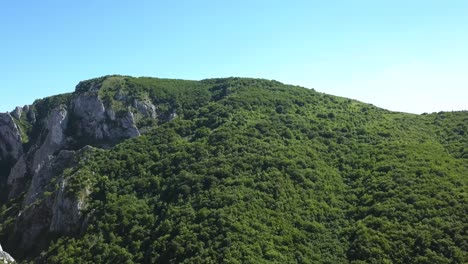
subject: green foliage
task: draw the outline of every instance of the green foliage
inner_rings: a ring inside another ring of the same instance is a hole
[[[45,118],[50,112],[52,110],[57,107],[61,105],[68,105],[70,101],[72,94],[73,93],[65,93],[67,94],[62,94],[49,97],[42,99],[36,100],[33,104],[33,109],[36,113],[36,116],[38,120]]]
[[[88,226],[84,233],[75,237],[63,237],[53,242],[39,259],[46,263],[369,263],[466,263],[468,259],[468,206],[467,125],[468,112],[442,113],[421,116],[391,112],[355,101],[266,80],[235,78],[190,81],[114,76],[81,83],[76,92],[88,92],[93,87],[100,87],[99,96],[113,100],[120,94],[131,98],[148,99],[165,111],[176,110],[180,117],[154,126],[150,132],[137,138],[125,141],[111,149],[94,151],[69,172],[73,176],[72,187],[92,189],[86,210]]]
[[[27,116],[26,114],[22,114],[19,120],[15,119],[17,118],[14,119],[15,123],[19,128],[21,135],[21,139],[23,144],[28,144],[29,142],[29,136],[31,133],[33,125],[28,121]]]

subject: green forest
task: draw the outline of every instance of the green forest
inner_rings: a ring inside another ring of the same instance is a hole
[[[74,93],[39,100],[33,103],[38,116],[45,116],[57,105],[66,104],[74,94],[88,93],[99,84],[97,92],[106,105],[111,105],[117,112],[126,110],[127,105],[114,98],[123,95],[130,99],[150,100],[161,113],[177,113],[172,120],[140,118],[137,126],[149,128],[141,136],[123,141],[109,149],[96,145],[85,152],[76,165],[60,174],[70,182],[67,196],[81,196],[85,189],[90,191],[84,211],[86,226],[80,233],[66,235],[47,234],[51,241],[42,252],[26,255],[17,260],[22,263],[351,263],[468,263],[468,112],[445,112],[417,115],[390,111],[368,104],[270,80],[242,78],[226,78],[195,81],[119,76],[108,76],[79,83]],[[0,209],[0,241],[7,241],[21,198],[5,202]],[[23,140],[25,149],[37,133],[26,121],[18,124],[30,140]]]

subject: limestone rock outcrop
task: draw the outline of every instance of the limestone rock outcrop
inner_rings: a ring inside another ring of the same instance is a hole
[[[15,165],[23,153],[23,147],[21,139],[21,133],[19,128],[14,121],[12,116],[8,113],[0,113],[0,201],[6,200],[8,196],[7,182],[8,176],[11,170]]]
[[[21,140],[21,134],[20,130],[14,121],[12,116],[8,113],[0,113],[0,160],[7,160],[16,161],[22,153],[22,148],[23,148]]]
[[[75,93],[61,97],[60,104],[49,104],[54,100],[37,102],[30,106],[18,107],[10,113],[0,113],[0,201],[18,200],[20,207],[11,232],[7,241],[0,241],[8,245],[8,250],[20,259],[29,254],[37,254],[49,244],[51,238],[43,234],[63,235],[80,233],[85,226],[86,216],[83,212],[86,207],[87,199],[92,189],[85,187],[79,190],[79,194],[70,192],[70,181],[73,176],[63,172],[75,166],[84,153],[93,151],[93,147],[108,148],[126,139],[136,137],[148,130],[145,128],[139,129],[137,125],[139,119],[159,119],[170,120],[176,116],[174,111],[169,114],[161,115],[155,105],[149,100],[132,98],[119,91],[113,100],[117,100],[118,109],[98,95],[102,84],[98,81],[89,83],[80,83],[77,87]],[[29,131],[21,131],[25,121]]]
[[[84,138],[91,142],[117,142],[127,138],[135,137],[141,135],[135,123],[133,115],[131,111],[127,111],[122,114],[117,115],[111,106],[106,108],[102,100],[96,94],[84,94],[73,98],[70,105],[71,111],[71,115],[74,121],[73,128],[78,138]]]

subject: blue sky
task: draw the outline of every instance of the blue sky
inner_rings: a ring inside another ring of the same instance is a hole
[[[36,99],[60,93],[71,92],[79,81],[109,74],[188,79],[197,79],[234,76],[266,78],[303,86],[327,93],[356,99],[392,110],[415,113],[460,110],[468,109],[468,1],[432,0],[379,1],[349,0],[312,1],[240,0],[234,1],[198,0],[160,1],[80,0],[32,1],[19,0],[0,2],[0,111],[12,110],[16,105],[30,104]]]

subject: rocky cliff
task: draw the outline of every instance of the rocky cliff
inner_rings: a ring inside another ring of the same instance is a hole
[[[167,121],[175,116],[175,112],[158,112],[158,107],[149,98],[141,97],[137,98],[118,90],[118,83],[122,81],[122,77],[113,76],[82,82],[77,86],[74,93],[42,99],[29,106],[18,107],[10,113],[0,113],[0,202],[15,203],[16,212],[2,212],[4,218],[10,217],[10,231],[1,242],[7,247],[8,251],[21,258],[27,255],[40,253],[54,235],[79,233],[83,227],[82,223],[86,216],[82,213],[86,205],[86,200],[91,191],[84,187],[78,195],[68,190],[69,182],[73,175],[66,172],[68,168],[74,167],[82,156],[93,151],[93,147],[109,148],[125,139],[136,137],[147,130],[137,122],[143,120]],[[117,92],[112,98],[100,92],[102,85],[115,85]]]
[[[5,200],[8,195],[8,190],[6,189],[7,179],[11,166],[12,167],[16,164],[18,160],[23,154],[23,149],[21,139],[20,131],[13,118],[9,113],[0,113],[0,194],[1,192],[0,199]]]

